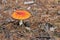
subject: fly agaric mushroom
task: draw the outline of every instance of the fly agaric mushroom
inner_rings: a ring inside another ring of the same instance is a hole
[[[28,11],[22,10],[18,10],[14,12],[13,12],[12,16],[15,20],[16,19],[20,20],[19,25],[22,25],[24,23],[22,21],[25,19],[29,18],[31,15]]]

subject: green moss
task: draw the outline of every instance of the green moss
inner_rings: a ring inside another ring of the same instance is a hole
[[[55,36],[60,38],[60,35],[56,33],[54,33],[54,37]]]

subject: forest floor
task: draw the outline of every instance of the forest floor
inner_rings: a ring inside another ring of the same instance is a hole
[[[0,0],[0,40],[60,40],[60,0]],[[19,20],[13,19],[11,16],[14,11],[16,11],[17,10],[25,10],[31,13],[32,16],[28,19],[22,21],[24,22],[22,26],[19,25]],[[50,30],[51,26],[52,27],[57,27],[52,33]],[[56,33],[58,35],[53,35]]]

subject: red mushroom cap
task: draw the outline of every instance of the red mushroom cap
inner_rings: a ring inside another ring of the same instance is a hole
[[[23,10],[18,10],[14,12],[13,11],[12,17],[15,19],[23,20],[28,18],[32,15],[27,11]]]

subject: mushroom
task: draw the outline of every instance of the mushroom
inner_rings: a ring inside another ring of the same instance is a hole
[[[13,12],[12,17],[12,18],[20,20],[19,25],[22,25],[23,24],[23,20],[29,18],[31,15],[28,11],[24,10],[17,10]]]

